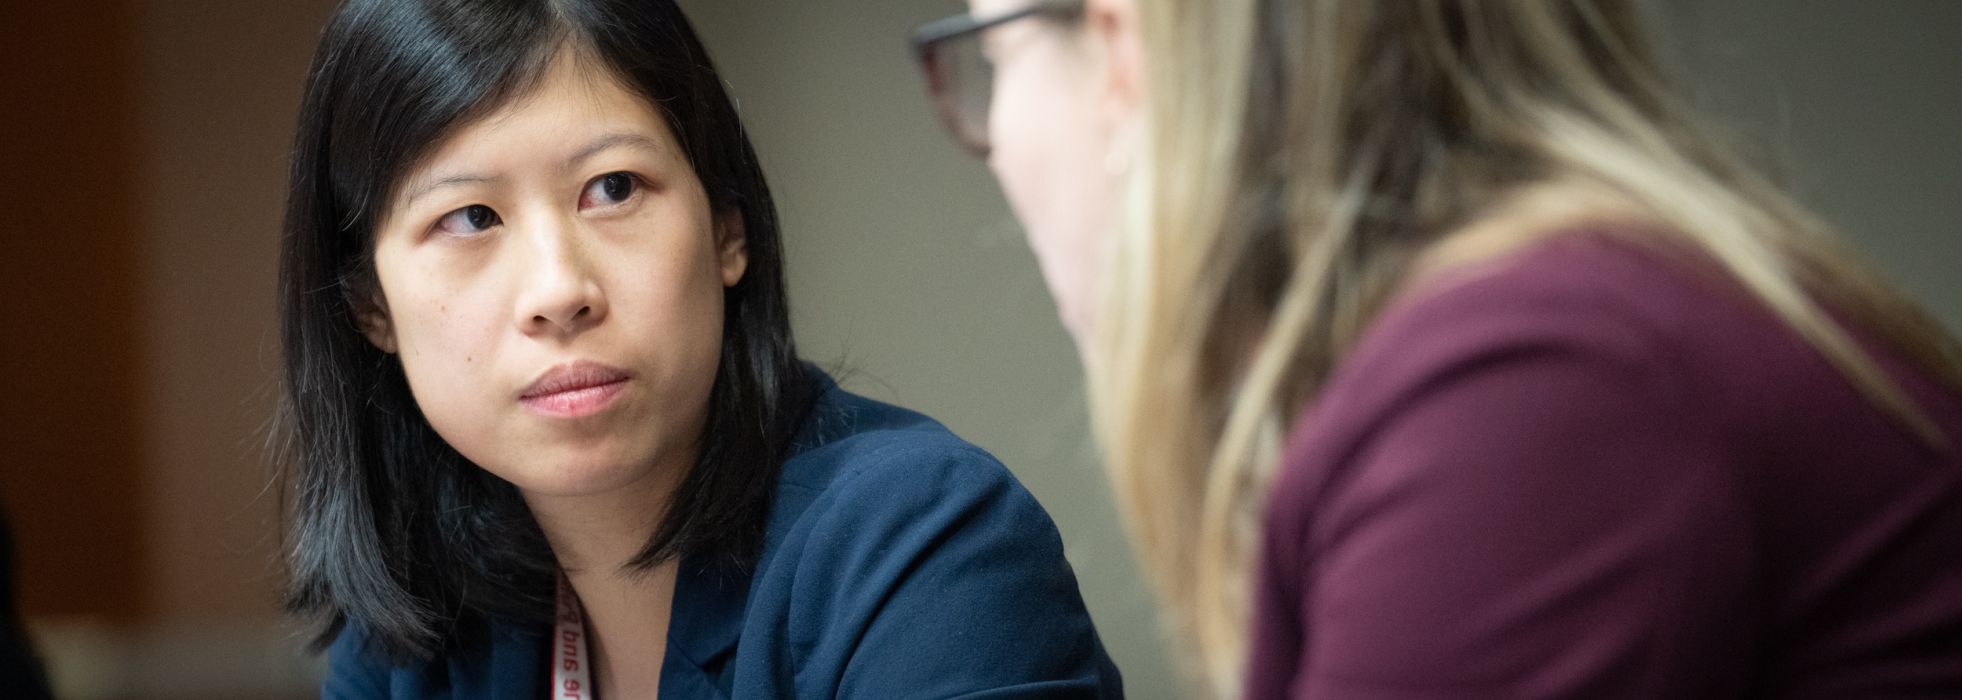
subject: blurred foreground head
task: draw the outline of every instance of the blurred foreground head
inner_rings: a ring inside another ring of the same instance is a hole
[[[943,116],[962,143],[987,159],[1027,231],[1089,372],[1094,415],[1122,510],[1174,624],[1196,651],[1215,691],[1232,696],[1245,653],[1249,555],[1260,505],[1285,431],[1385,302],[1433,260],[1451,260],[1465,231],[1500,232],[1480,239],[1521,246],[1593,222],[1641,242],[1706,257],[1846,374],[1878,408],[1927,441],[1941,435],[1833,319],[1842,319],[1960,388],[1957,345],[1933,320],[1838,245],[1820,221],[1709,134],[1670,81],[1637,3],[1629,0],[1406,1],[1292,0],[971,0],[968,23],[929,26],[917,41]],[[984,62],[955,61],[964,40]]]

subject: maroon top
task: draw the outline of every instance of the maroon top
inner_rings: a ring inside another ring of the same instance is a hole
[[[1947,452],[1933,450],[1880,413],[1796,334],[1697,267],[1593,236],[1549,243],[1396,304],[1375,323],[1294,432],[1270,502],[1260,559],[1248,694],[1254,698],[1962,698],[1962,399],[1889,355],[1881,363],[1951,437]]]

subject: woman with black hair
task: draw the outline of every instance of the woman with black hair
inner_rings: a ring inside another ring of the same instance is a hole
[[[1120,682],[1089,621],[1053,523],[1000,463],[923,416],[847,394],[797,357],[790,332],[775,211],[755,156],[708,57],[671,0],[349,0],[327,27],[307,83],[295,153],[281,265],[286,455],[291,490],[290,611],[319,625],[318,643],[332,647],[325,697],[781,697],[1116,696]]]

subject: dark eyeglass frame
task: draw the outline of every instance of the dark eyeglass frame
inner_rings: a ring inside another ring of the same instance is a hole
[[[991,17],[976,17],[971,14],[953,15],[921,26],[912,33],[911,43],[915,56],[928,82],[928,90],[944,127],[965,149],[978,157],[986,158],[991,148],[984,135],[972,133],[962,116],[958,97],[950,86],[946,85],[942,62],[945,58],[941,51],[950,42],[971,37],[994,27],[1030,17],[1076,18],[1084,11],[1084,0],[1039,0],[1025,7]]]

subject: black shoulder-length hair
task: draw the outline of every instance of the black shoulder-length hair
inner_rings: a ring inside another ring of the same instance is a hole
[[[436,434],[413,401],[398,359],[373,347],[359,331],[355,316],[378,292],[372,257],[375,226],[400,177],[449,133],[530,90],[558,50],[570,48],[657,108],[678,141],[718,216],[741,216],[749,260],[743,280],[725,290],[724,334],[699,454],[653,536],[629,566],[643,569],[677,557],[751,564],[758,550],[783,453],[810,402],[811,384],[796,356],[789,324],[776,213],[757,159],[709,57],[673,0],[347,0],[327,26],[311,67],[301,108],[283,233],[279,285],[285,385],[279,432],[287,511],[288,611],[316,625],[316,647],[327,644],[353,622],[385,653],[396,658],[428,657],[499,620],[542,623],[549,618],[557,562],[515,487],[470,463]]]

